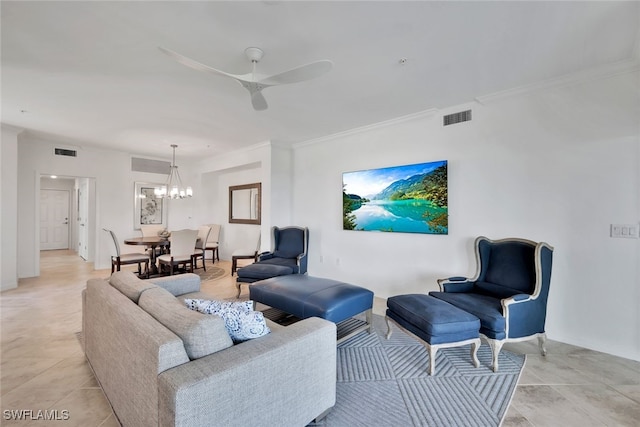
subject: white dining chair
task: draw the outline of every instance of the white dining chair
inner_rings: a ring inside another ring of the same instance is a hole
[[[188,264],[191,272],[193,272],[193,259],[192,257],[195,245],[197,240],[198,230],[190,230],[186,229],[171,232],[170,241],[170,253],[161,255],[157,259],[161,268],[164,266],[169,266],[169,274],[173,276],[174,270],[182,264],[186,270]]]
[[[206,245],[205,251],[210,250],[212,251],[212,262],[219,261],[219,244],[220,240],[221,224],[207,224],[211,227],[211,231],[207,240]]]
[[[205,254],[207,242],[212,229],[212,227],[204,225],[206,226],[200,226],[198,229],[197,239],[196,246],[192,255],[194,268],[198,268],[197,265],[197,259],[202,258],[204,272],[206,269]]]

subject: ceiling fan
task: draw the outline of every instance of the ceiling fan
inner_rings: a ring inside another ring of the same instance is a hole
[[[320,60],[285,71],[271,76],[267,76],[256,73],[256,66],[263,56],[264,52],[260,48],[252,47],[245,49],[245,54],[251,62],[253,66],[252,72],[241,75],[237,75],[225,72],[208,66],[163,47],[159,47],[160,50],[180,63],[194,69],[233,78],[249,91],[254,110],[263,110],[267,109],[267,103],[261,91],[267,87],[300,82],[318,77],[326,73],[331,70],[333,63],[329,60]]]

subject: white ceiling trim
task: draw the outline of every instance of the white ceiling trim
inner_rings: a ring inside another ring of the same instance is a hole
[[[292,144],[293,148],[298,148],[325,142],[336,139],[346,137],[352,135],[374,130],[385,127],[413,120],[421,119],[436,114],[441,110],[434,108],[430,109],[419,112],[372,124],[363,126],[329,135],[297,143]]]
[[[640,59],[634,58],[627,60],[621,61],[593,69],[589,70],[585,70],[575,73],[568,74],[563,76],[542,81],[481,96],[475,98],[476,101],[482,105],[512,97],[526,95],[535,92],[555,88],[559,88],[581,84],[596,80],[603,79],[640,71]]]

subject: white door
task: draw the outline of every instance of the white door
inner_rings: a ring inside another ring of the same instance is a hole
[[[69,201],[70,195],[68,190],[41,190],[40,195],[40,250],[69,249]]]

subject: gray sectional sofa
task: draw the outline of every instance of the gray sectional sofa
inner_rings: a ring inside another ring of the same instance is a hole
[[[336,324],[319,318],[310,318],[286,327],[267,321],[271,334],[234,345],[220,316],[202,314],[188,309],[183,302],[184,298],[214,299],[200,292],[200,279],[196,274],[190,274],[143,281],[129,272],[117,272],[108,279],[91,279],[83,293],[83,325],[85,354],[120,423],[125,427],[156,426],[303,426],[327,413],[335,403],[336,383]]]

